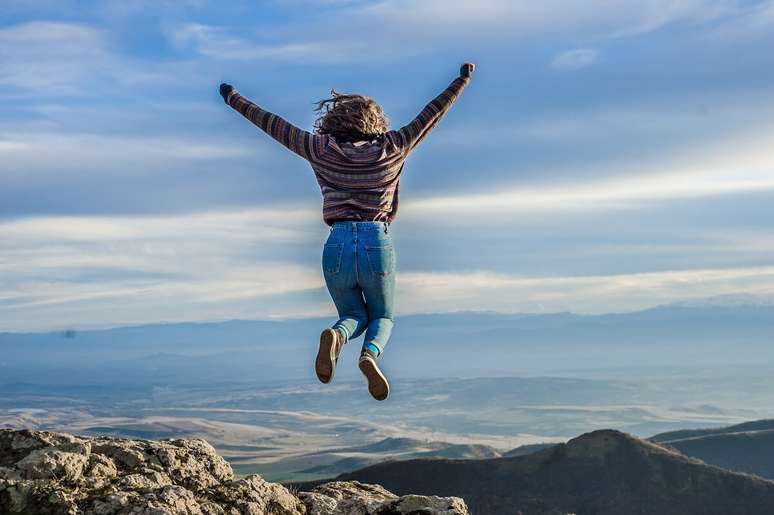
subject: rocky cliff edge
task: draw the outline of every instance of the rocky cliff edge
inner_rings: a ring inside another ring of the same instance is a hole
[[[182,439],[151,441],[98,437],[92,438],[40,431],[0,429],[0,513],[14,515],[292,515],[469,515],[465,504],[460,498],[408,495],[398,497],[380,486],[351,481],[326,483],[309,492],[292,492],[280,484],[267,482],[257,475],[236,479],[230,466],[206,441],[199,439]]]

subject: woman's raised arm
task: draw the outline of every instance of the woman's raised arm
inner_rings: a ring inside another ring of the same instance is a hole
[[[404,152],[408,153],[418,145],[451,107],[470,81],[475,66],[471,63],[464,63],[460,69],[460,76],[454,79],[450,85],[439,95],[426,105],[422,111],[408,124],[397,131],[402,141]]]
[[[308,131],[298,128],[281,117],[265,110],[241,95],[233,86],[224,83],[220,85],[220,93],[223,97],[225,102],[255,125],[260,128],[277,141],[295,153],[310,161],[316,153],[314,146],[317,144],[316,137]]]

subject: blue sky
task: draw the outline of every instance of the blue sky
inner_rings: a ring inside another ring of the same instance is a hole
[[[334,314],[320,277],[319,255],[327,230],[320,217],[320,193],[309,166],[225,107],[216,90],[226,80],[258,104],[310,129],[314,103],[332,89],[369,94],[382,104],[395,127],[407,122],[454,78],[463,60],[477,63],[474,79],[464,95],[405,165],[400,212],[394,226],[399,272],[398,314],[468,310],[587,313],[628,311],[668,302],[733,293],[770,294],[774,289],[774,151],[774,1],[689,0],[477,1],[382,1],[334,0],[95,2],[24,0],[3,7],[0,22],[0,330],[37,330],[179,320],[288,317]]]

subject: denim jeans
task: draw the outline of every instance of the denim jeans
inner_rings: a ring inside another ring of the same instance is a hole
[[[363,344],[373,343],[382,353],[392,333],[395,280],[395,253],[388,224],[381,222],[336,222],[332,226],[322,254],[322,266],[327,287],[340,317],[333,327],[343,333],[346,341],[356,338],[365,332]]]

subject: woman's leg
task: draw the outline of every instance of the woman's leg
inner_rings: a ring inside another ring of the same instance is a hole
[[[326,281],[330,295],[338,311],[339,319],[331,328],[338,330],[342,334],[344,343],[358,337],[365,331],[368,326],[369,317],[361,289],[359,287],[351,288],[341,288]]]
[[[332,233],[325,245],[322,257],[322,264],[326,285],[330,295],[337,309],[339,319],[332,327],[341,333],[345,342],[361,335],[368,325],[368,314],[362,291],[356,280],[356,260],[354,238],[350,232],[337,230]]]
[[[343,346],[348,340],[361,334],[367,326],[368,316],[361,289],[356,282],[357,268],[354,244],[356,240],[353,231],[348,231],[346,227],[334,227],[323,250],[322,265],[326,284],[339,314],[339,319],[332,328],[323,330],[320,336],[320,343],[315,361],[315,371],[319,380],[323,383],[329,383],[333,379],[339,355]]]
[[[377,350],[377,355],[381,354],[389,341],[394,323],[393,315],[395,284],[395,253],[389,233],[379,231],[374,238],[368,238],[364,239],[362,250],[359,254],[358,270],[359,282],[362,288],[369,320],[363,344],[364,348],[374,346]]]

